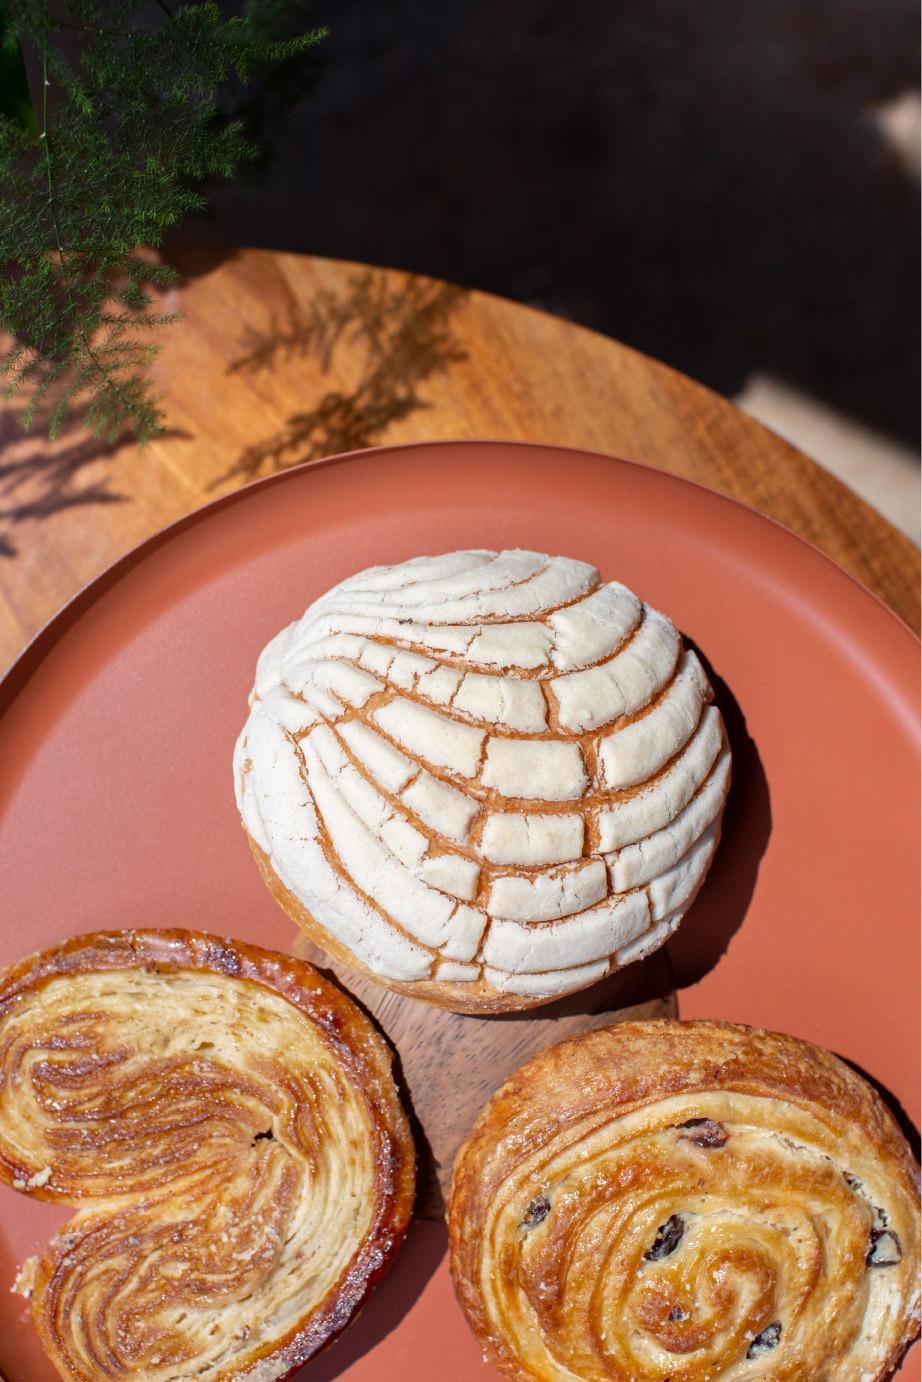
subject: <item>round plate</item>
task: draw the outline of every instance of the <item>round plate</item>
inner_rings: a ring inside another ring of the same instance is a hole
[[[671,946],[682,1012],[778,1028],[826,1045],[862,1068],[917,1121],[918,919],[917,644],[905,626],[820,553],[751,510],[665,473],[591,454],[527,445],[461,442],[387,448],[290,470],[215,502],[152,539],[96,581],[53,621],[15,667],[0,691],[2,913],[0,965],[84,929],[188,925],[285,949],[295,932],[259,880],[239,824],[231,784],[231,751],[243,719],[257,655],[267,639],[325,589],[361,567],[462,547],[526,547],[588,559],[669,614],[707,659],[734,745],[735,780],[721,845],[710,878]],[[304,1371],[304,1378],[463,1382],[491,1376],[452,1299],[438,1226],[417,1225],[391,1275],[341,1342]],[[11,1382],[52,1382],[20,1298],[8,1293],[19,1261],[38,1250],[63,1213],[2,1188],[0,1195],[0,1369]],[[900,1376],[918,1378],[917,1349]]]

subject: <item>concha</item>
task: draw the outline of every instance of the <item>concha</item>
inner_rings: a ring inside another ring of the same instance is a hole
[[[234,777],[240,813],[264,879],[285,910],[334,958],[397,990],[464,1013],[528,1008],[582,988],[657,949],[675,929],[699,888],[716,848],[730,777],[730,749],[706,673],[669,619],[583,561],[531,552],[471,550],[369,568],[337,585],[273,638],[259,657],[248,719],[235,748]]]

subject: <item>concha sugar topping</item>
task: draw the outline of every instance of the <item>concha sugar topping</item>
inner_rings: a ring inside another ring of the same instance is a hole
[[[259,659],[250,715],[235,749],[235,783],[243,821],[275,894],[320,943],[331,943],[383,982],[461,1011],[522,1007],[583,987],[659,947],[675,928],[699,888],[716,846],[730,774],[730,752],[707,676],[670,621],[617,582],[603,582],[594,566],[572,559],[516,550],[458,552],[365,570],[333,588],[270,642]]]

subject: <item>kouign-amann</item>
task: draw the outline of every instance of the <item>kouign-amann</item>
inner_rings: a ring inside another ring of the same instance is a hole
[[[657,948],[674,930],[700,886],[716,847],[730,775],[730,750],[706,674],[671,622],[617,582],[603,582],[596,568],[581,561],[515,550],[458,552],[369,569],[338,584],[270,642],[259,659],[249,716],[235,752],[235,786],[243,822],[267,885],[290,915],[336,958],[397,989],[460,1011],[497,1011],[534,1005],[579,989]]]

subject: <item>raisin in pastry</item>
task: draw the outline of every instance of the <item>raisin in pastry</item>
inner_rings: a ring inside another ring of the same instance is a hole
[[[491,1361],[516,1382],[705,1382],[884,1382],[919,1331],[918,1172],[901,1131],[872,1087],[829,1052],[791,1037],[722,1023],[650,1021],[597,1030],[544,1052],[521,1068],[487,1104],[457,1159],[449,1203],[452,1272],[462,1308]]]
[[[584,562],[525,551],[463,551],[366,570],[334,587],[268,644],[259,660],[248,720],[236,746],[235,783],[242,818],[264,880],[284,909],[335,959],[403,992],[459,1011],[486,1012],[525,1008],[578,990],[658,948],[677,926],[704,878],[717,844],[730,774],[730,753],[707,675],[668,619]]]
[[[341,1332],[389,1264],[404,1235],[413,1202],[414,1149],[392,1077],[389,1048],[352,1002],[303,962],[228,940],[186,931],[131,931],[82,936],[0,973],[0,1178],[22,1193],[79,1207],[40,1257],[19,1274],[46,1352],[68,1382],[142,1378],[147,1382],[219,1382],[234,1378],[263,1382],[283,1378]]]

